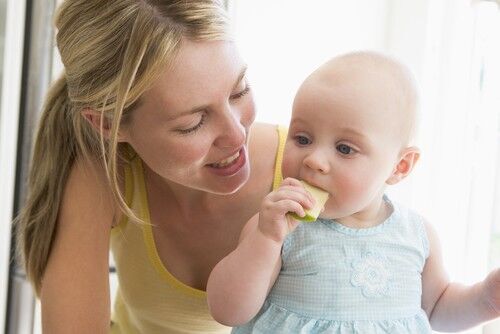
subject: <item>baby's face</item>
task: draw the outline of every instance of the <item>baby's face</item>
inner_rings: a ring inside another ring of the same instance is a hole
[[[285,177],[292,177],[303,180],[330,193],[330,197],[321,216],[327,218],[341,218],[372,209],[379,205],[387,181],[394,171],[403,147],[401,136],[401,120],[398,114],[397,106],[384,81],[377,81],[374,77],[360,78],[355,76],[336,82],[326,82],[320,77],[308,78],[299,91],[295,99],[283,163],[283,173]]]

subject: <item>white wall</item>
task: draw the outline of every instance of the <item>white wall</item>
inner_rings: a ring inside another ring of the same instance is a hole
[[[288,0],[275,0],[271,1],[261,0],[235,0],[232,6],[235,28],[241,53],[249,66],[249,77],[255,93],[258,110],[257,120],[272,123],[288,124],[294,95],[299,85],[312,70],[334,55],[354,49],[369,49],[384,50],[386,42],[386,20],[388,13],[387,0],[357,0],[343,1],[321,0],[308,1]]]

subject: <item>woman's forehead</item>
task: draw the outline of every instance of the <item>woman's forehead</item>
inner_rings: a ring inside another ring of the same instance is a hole
[[[163,115],[186,111],[204,105],[215,103],[230,93],[236,82],[245,68],[245,64],[241,58],[234,42],[222,41],[213,41],[195,42],[184,40],[174,61],[159,75],[156,81],[149,90],[144,93],[141,99],[143,106],[161,111]]]

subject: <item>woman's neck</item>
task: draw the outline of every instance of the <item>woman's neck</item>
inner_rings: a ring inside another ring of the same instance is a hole
[[[155,197],[155,200],[164,201],[170,210],[169,211],[175,212],[181,216],[186,221],[197,221],[200,215],[208,216],[214,211],[217,200],[222,195],[213,194],[200,190],[187,187],[165,179],[153,171],[144,163],[144,176],[147,194],[150,202]]]

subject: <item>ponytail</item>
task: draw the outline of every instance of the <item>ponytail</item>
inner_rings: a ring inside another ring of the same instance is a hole
[[[57,217],[65,184],[76,153],[76,142],[73,127],[72,118],[68,115],[71,109],[68,93],[68,88],[64,73],[59,79],[55,81],[49,90],[37,132],[28,181],[28,194],[24,207],[14,222],[17,229],[17,250],[25,265],[26,274],[28,279],[33,285],[38,296],[39,295],[42,277],[46,267],[55,235]]]

